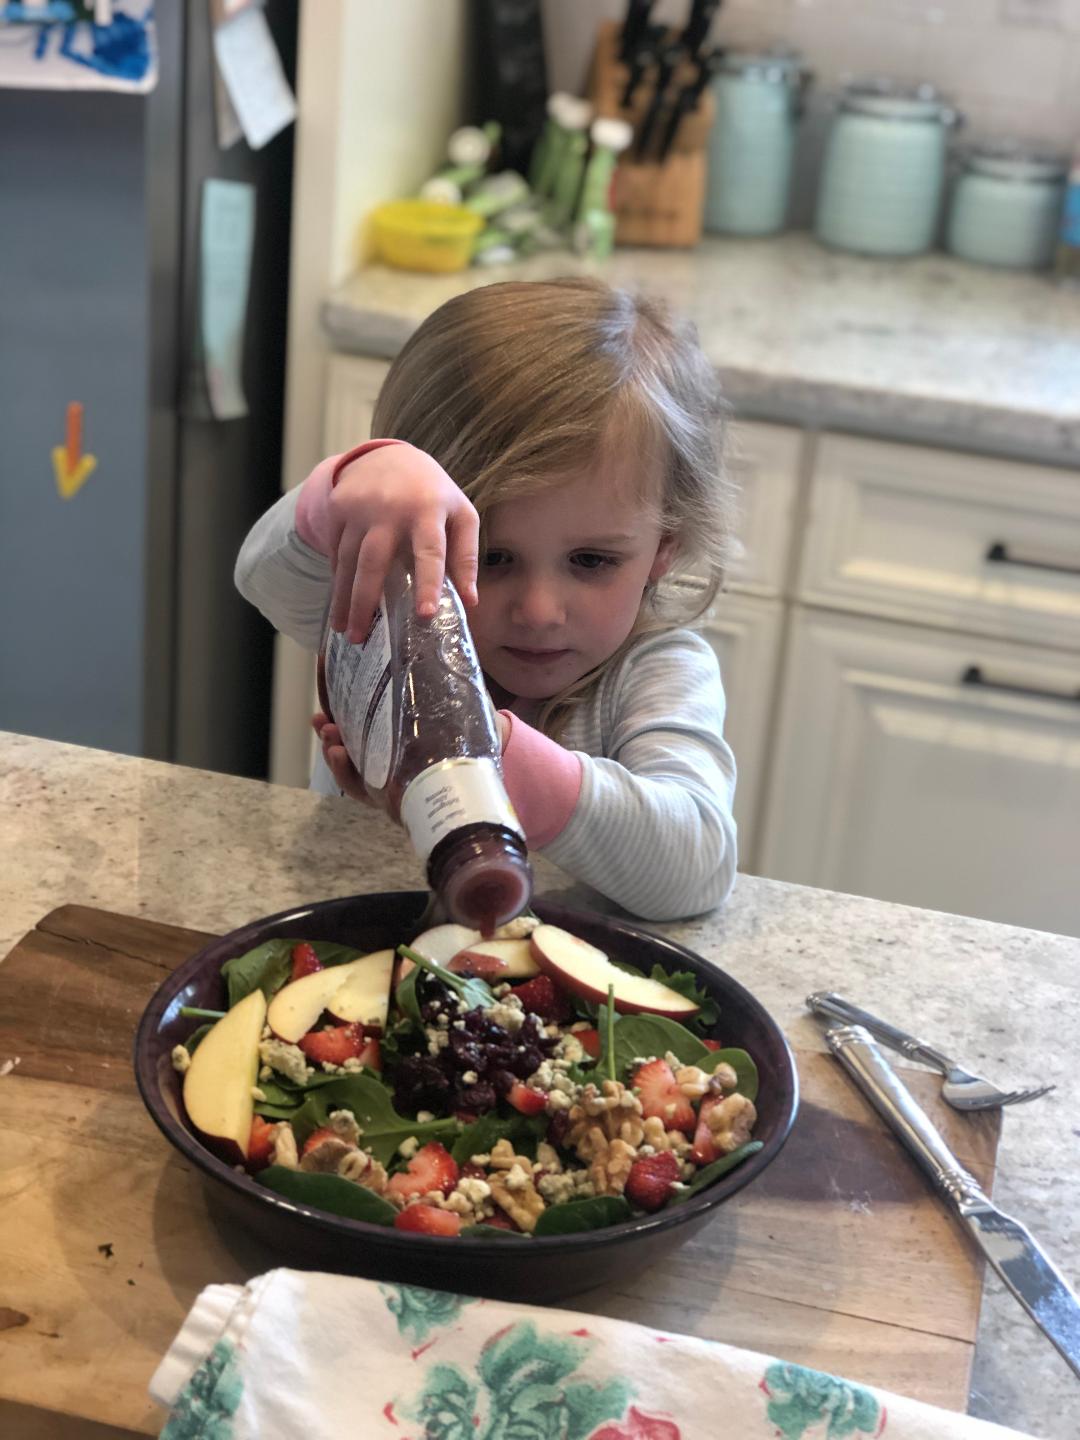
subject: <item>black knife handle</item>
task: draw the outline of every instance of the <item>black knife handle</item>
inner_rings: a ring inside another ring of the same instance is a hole
[[[695,0],[688,23],[679,41],[691,57],[695,57],[699,48],[706,39],[715,16],[720,7],[721,0]]]
[[[682,45],[673,44],[665,47],[661,52],[654,94],[639,130],[635,154],[639,160],[645,156],[654,130],[665,101],[666,93],[675,72],[683,57]]]
[[[654,0],[628,0],[626,14],[620,36],[619,58],[624,63],[630,63],[635,50],[643,36],[648,24],[648,17]]]

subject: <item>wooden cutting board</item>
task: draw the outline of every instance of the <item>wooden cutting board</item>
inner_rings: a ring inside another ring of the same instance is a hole
[[[207,1283],[241,1281],[277,1263],[273,1254],[208,1215],[205,1185],[155,1129],[138,1098],[131,1066],[132,1038],[142,1008],[165,975],[209,938],[201,933],[72,905],[46,915],[0,965],[0,1063],[18,1057],[16,1068],[0,1079],[0,1434],[29,1440],[110,1440],[133,1433],[157,1435],[163,1417],[147,1398],[147,1383],[199,1290]],[[572,1301],[573,1307],[741,1345],[960,1410],[965,1409],[982,1280],[979,1261],[913,1165],[830,1057],[797,1053],[804,1101],[786,1150],[758,1181],[723,1207],[714,1221],[664,1263]],[[909,1085],[967,1167],[990,1188],[998,1136],[998,1116],[960,1116],[941,1103],[933,1076],[907,1071]]]

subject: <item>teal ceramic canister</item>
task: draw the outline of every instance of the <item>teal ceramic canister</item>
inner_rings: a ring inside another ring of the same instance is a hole
[[[972,144],[961,158],[961,170],[954,189],[947,228],[946,247],[958,257],[986,265],[1033,270],[1047,268],[1053,261],[1060,222],[1068,164],[1065,158],[1015,141],[987,141]]]
[[[724,57],[713,87],[717,110],[708,145],[708,186],[704,221],[707,230],[740,235],[767,235],[782,230],[787,219],[793,159],[802,97],[810,78],[796,52],[778,51],[761,53],[731,53]]]
[[[925,252],[934,241],[944,188],[949,131],[960,117],[930,85],[907,86],[887,79],[853,83],[843,93],[828,136],[817,201],[815,231],[825,245],[869,255],[908,256]]]

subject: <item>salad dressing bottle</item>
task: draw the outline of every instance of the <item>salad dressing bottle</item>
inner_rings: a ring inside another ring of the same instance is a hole
[[[503,786],[498,728],[460,599],[450,580],[445,578],[435,615],[425,620],[416,615],[413,573],[398,559],[386,577],[383,597],[367,639],[356,645],[328,628],[318,667],[319,696],[324,712],[335,722],[370,799],[403,824],[420,859],[426,864],[428,882],[451,919],[487,934],[528,907],[533,885],[524,834]]]

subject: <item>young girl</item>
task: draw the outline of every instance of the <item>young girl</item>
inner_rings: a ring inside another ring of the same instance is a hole
[[[329,599],[330,624],[357,640],[366,635],[390,560],[400,547],[414,560],[418,613],[433,613],[445,567],[468,608],[473,638],[498,711],[506,786],[532,849],[637,915],[660,921],[701,913],[726,899],[736,874],[735,761],[722,735],[725,701],[715,655],[703,638],[682,627],[702,613],[717,593],[731,538],[732,496],[716,452],[722,412],[716,377],[689,330],[661,306],[589,279],[485,285],[445,304],[425,321],[392,364],[373,414],[376,440],[322,462],[299,488],[286,493],[249,533],[236,564],[236,585],[276,627],[312,651],[320,647]],[[335,726],[315,716],[323,751],[311,784],[329,793],[364,794]]]

